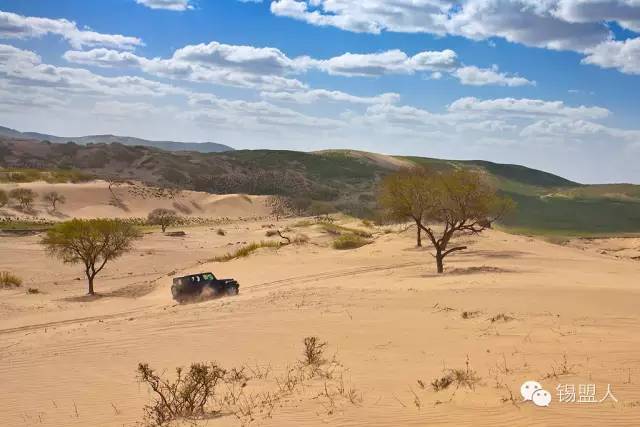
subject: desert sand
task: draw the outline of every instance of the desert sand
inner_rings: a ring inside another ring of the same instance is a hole
[[[46,256],[35,235],[0,237],[0,270],[10,270],[24,278],[23,288],[0,291],[0,396],[0,424],[8,426],[131,426],[143,422],[143,407],[152,397],[146,386],[136,382],[136,364],[146,362],[163,373],[196,362],[214,361],[227,368],[245,365],[271,374],[250,380],[243,399],[254,402],[252,416],[236,416],[226,411],[197,425],[336,426],[437,426],[640,426],[640,281],[639,242],[630,239],[556,245],[539,239],[491,230],[479,236],[461,236],[470,249],[445,259],[446,274],[437,275],[429,248],[415,248],[414,229],[370,227],[344,217],[339,222],[373,232],[373,243],[354,250],[339,251],[330,247],[331,237],[316,225],[301,224],[296,217],[278,222],[266,217],[260,199],[235,196],[188,194],[211,217],[227,218],[223,224],[182,227],[184,237],[170,237],[150,228],[133,252],[114,262],[96,279],[97,298],[85,298],[86,285],[78,266],[65,266]],[[298,387],[269,408],[252,397],[279,389],[276,380],[301,358],[302,339],[314,335],[327,342],[327,358],[339,362],[340,381],[316,379]],[[170,299],[171,277],[210,270],[220,277],[235,277],[241,284],[240,296],[179,305]],[[266,240],[265,231],[271,225],[309,236],[309,243],[259,251],[245,258],[222,263],[208,261],[246,242]],[[114,214],[106,204],[108,188],[96,183],[65,187],[70,201],[61,209],[66,216],[101,216]],[[449,369],[468,368],[480,378],[474,386],[434,391],[430,383]],[[519,386],[526,380],[537,380],[554,396],[549,408],[522,401]],[[173,202],[132,197],[126,201],[131,211],[118,215],[143,216],[152,208]],[[577,402],[580,385],[595,384],[597,401],[601,400],[608,387],[617,401],[582,403]],[[575,385],[576,402],[558,402],[557,385]],[[600,246],[624,245],[624,258],[603,254]],[[340,392],[341,385],[353,392],[350,399]],[[26,294],[28,287],[38,288],[40,294]]]

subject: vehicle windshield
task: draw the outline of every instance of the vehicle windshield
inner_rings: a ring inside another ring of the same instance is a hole
[[[215,276],[211,273],[206,273],[202,275],[202,276],[204,280],[215,280]]]

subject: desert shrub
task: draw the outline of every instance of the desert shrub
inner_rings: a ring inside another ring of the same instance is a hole
[[[362,225],[368,228],[374,227],[373,226],[373,222],[367,219],[363,219],[365,220],[362,220]]]
[[[182,368],[176,368],[176,378],[172,381],[159,375],[145,363],[139,363],[138,368],[138,380],[148,386],[154,394],[151,405],[146,405],[144,409],[147,420],[151,425],[161,426],[175,420],[200,418],[212,412],[217,412],[209,407],[215,399],[217,384],[222,381],[226,371],[214,363],[207,364],[201,363],[192,364],[189,370],[184,372]]]
[[[42,200],[50,204],[52,208],[53,212],[57,210],[57,205],[66,203],[66,197],[63,195],[55,191],[45,193],[42,197]]]
[[[489,320],[493,323],[500,321],[505,322],[511,321],[515,319],[515,318],[504,313],[500,313],[490,318]]]
[[[14,200],[18,203],[20,208],[24,210],[30,210],[36,197],[36,193],[33,190],[25,188],[17,188],[9,192],[9,197]]]
[[[461,317],[464,319],[471,319],[476,317],[481,313],[478,311],[464,311],[461,313]]]
[[[177,214],[174,210],[162,208],[158,208],[151,211],[148,215],[147,220],[148,224],[153,225],[159,225],[164,233],[168,227],[178,222],[179,218]]]
[[[300,233],[301,234],[296,234],[292,241],[292,243],[297,244],[301,244],[308,243],[310,239],[307,235]]]
[[[219,228],[216,232],[217,235],[221,236],[225,236],[226,234],[226,233],[223,229]]]
[[[252,253],[261,248],[269,247],[270,248],[278,248],[282,245],[280,242],[270,241],[263,241],[259,242],[254,242],[241,247],[235,251],[226,254],[218,257],[214,257],[211,261],[216,262],[227,262],[235,259],[249,256]]]
[[[7,194],[5,190],[0,189],[0,207],[4,207],[8,202],[9,199]]]
[[[304,346],[303,355],[304,357],[302,363],[308,366],[318,366],[322,365],[325,361],[323,356],[325,348],[327,344],[326,342],[321,342],[319,338],[314,336],[310,336],[303,339]]]
[[[278,234],[278,230],[272,229],[268,230],[265,232],[266,237],[270,237],[277,236]]]
[[[345,234],[352,234],[361,237],[366,238],[370,238],[373,236],[370,232],[353,228],[347,227],[342,226],[330,223],[322,223],[321,228],[326,232],[330,234],[337,235],[339,236]]]
[[[8,271],[0,271],[0,287],[5,288],[20,287],[22,284],[22,279],[16,275]]]
[[[364,238],[354,234],[345,234],[338,237],[333,241],[332,245],[334,249],[342,250],[351,249],[355,249],[363,246],[370,243],[370,241]]]
[[[463,387],[474,389],[476,384],[481,380],[479,378],[474,370],[470,368],[470,363],[467,357],[465,368],[459,369],[449,369],[442,377],[434,379],[431,384],[435,392],[440,391],[445,389],[454,384],[456,385],[456,389]]]
[[[31,287],[27,289],[27,294],[38,294],[40,293],[39,289],[35,288],[31,288]]]

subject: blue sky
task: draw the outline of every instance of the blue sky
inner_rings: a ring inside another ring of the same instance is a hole
[[[640,4],[635,0],[466,0],[454,3],[447,0],[281,0],[268,1],[206,0],[0,0],[0,125],[60,135],[109,133],[163,140],[214,141],[240,148],[270,148],[308,150],[352,148],[379,152],[517,163],[557,173],[584,182],[640,182],[640,127],[640,37]]]

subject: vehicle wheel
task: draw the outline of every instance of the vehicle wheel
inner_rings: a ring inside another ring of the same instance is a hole
[[[234,296],[238,295],[239,291],[240,290],[236,287],[231,287],[227,289],[227,295],[230,296]]]

